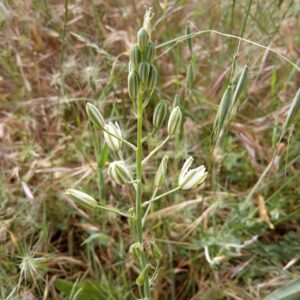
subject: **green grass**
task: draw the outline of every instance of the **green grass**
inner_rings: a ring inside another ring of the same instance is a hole
[[[131,261],[127,250],[133,242],[126,219],[112,214],[91,212],[76,206],[63,195],[67,187],[79,187],[101,201],[125,211],[134,204],[134,196],[129,188],[116,187],[107,177],[107,163],[115,157],[103,144],[102,135],[89,125],[84,106],[88,100],[100,107],[105,119],[115,118],[126,129],[125,136],[134,144],[136,120],[127,91],[127,66],[129,50],[141,25],[144,9],[143,3],[128,1],[93,1],[14,1],[2,1],[0,8],[0,169],[0,281],[1,299],[22,299],[31,294],[38,299],[133,299],[134,281],[138,274]],[[154,299],[261,299],[277,288],[299,277],[299,176],[300,131],[297,116],[292,136],[285,135],[279,155],[280,163],[272,168],[246,210],[240,208],[270,161],[290,104],[299,88],[299,71],[280,56],[245,41],[240,44],[233,77],[236,82],[244,64],[249,63],[249,76],[238,113],[229,125],[218,153],[212,154],[210,146],[212,130],[219,102],[230,79],[231,66],[238,47],[238,40],[213,33],[206,33],[192,39],[194,80],[192,88],[186,89],[186,71],[192,57],[186,41],[165,52],[169,47],[159,49],[156,64],[159,70],[158,88],[145,112],[144,131],[151,130],[153,109],[158,101],[164,99],[172,106],[175,94],[179,94],[185,121],[183,135],[169,141],[145,169],[145,177],[151,181],[164,154],[170,155],[167,182],[160,192],[166,192],[175,185],[183,161],[191,154],[195,159],[195,165],[215,163],[214,185],[210,184],[212,171],[204,187],[171,195],[155,203],[146,228],[145,240],[155,239],[164,254],[161,270],[153,290]],[[161,1],[166,6],[154,3],[156,27],[152,38],[159,45],[184,34],[186,22],[191,21],[191,31],[211,29],[238,36],[265,46],[269,46],[299,66],[299,6],[296,1],[202,1],[200,6],[197,1]],[[258,195],[263,196],[274,230],[269,229],[259,216],[257,201]],[[150,140],[142,155],[147,155],[166,134],[164,129]],[[219,265],[211,266],[204,255],[206,246],[211,258],[224,257]],[[149,200],[153,191],[153,185],[144,185],[144,200]],[[25,277],[24,266],[34,271]],[[130,157],[130,151],[126,150],[123,157]],[[69,9],[65,15],[65,2]]]

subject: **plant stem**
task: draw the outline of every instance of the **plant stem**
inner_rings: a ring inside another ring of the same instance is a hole
[[[142,214],[142,136],[143,114],[143,96],[141,90],[138,96],[138,111],[137,134],[137,143],[136,158],[136,179],[137,183],[136,192],[136,227],[137,239],[140,244],[143,244],[143,237]],[[144,287],[144,292],[146,300],[151,300],[149,283],[148,276],[146,272],[145,276]],[[145,254],[143,250],[140,258],[141,266],[142,271],[147,264]]]
[[[121,141],[126,144],[135,151],[136,151],[136,146],[124,139],[110,132],[104,128],[103,127],[103,131],[112,136],[120,141]]]
[[[169,140],[170,136],[171,135],[168,135],[165,140],[164,140],[152,150],[146,158],[142,161],[142,165],[144,165],[158,150]]]
[[[155,197],[152,199],[143,203],[143,207],[148,205],[164,197],[181,189],[181,187],[179,186],[171,190],[156,197]]]
[[[106,207],[106,206],[99,205],[96,207],[102,210],[110,212],[115,213],[128,218],[133,218],[134,220],[134,217],[128,214],[113,208]]]
[[[147,208],[142,220],[142,225],[144,226],[148,215],[151,209],[152,205],[151,200],[153,200],[155,197],[157,193],[158,189],[158,187],[156,187],[150,200],[150,203]]]

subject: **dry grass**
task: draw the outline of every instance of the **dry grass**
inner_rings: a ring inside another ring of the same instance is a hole
[[[128,209],[134,202],[130,190],[126,188],[121,190],[110,182],[104,173],[105,187],[99,184],[92,134],[89,128],[84,108],[87,100],[98,104],[108,119],[113,111],[115,119],[131,128],[125,134],[132,140],[135,121],[126,87],[128,54],[144,12],[145,1],[69,1],[67,15],[64,6],[64,1],[45,1],[13,0],[0,3],[0,184],[0,223],[0,289],[2,298],[31,299],[66,299],[70,289],[62,279],[97,295],[82,299],[130,299],[131,278],[137,274],[127,254],[131,238],[126,220],[115,216],[91,214],[69,202],[63,194],[64,189],[70,186],[80,186],[95,196],[105,195],[106,202],[120,208]],[[259,218],[259,207],[255,198],[247,210],[240,210],[240,206],[270,161],[290,104],[299,86],[299,71],[275,54],[250,44],[242,43],[237,56],[236,78],[246,62],[250,67],[248,83],[237,115],[226,133],[222,146],[214,155],[216,172],[216,193],[209,181],[204,188],[163,199],[150,216],[146,238],[155,237],[164,252],[163,266],[154,290],[155,299],[259,299],[274,289],[299,276],[299,175],[300,131],[296,121],[294,131],[284,138],[273,167],[256,197],[263,197],[265,210],[275,228],[270,230],[263,217]],[[209,163],[211,156],[209,145],[212,127],[220,99],[230,76],[232,60],[237,48],[237,41],[211,33],[192,39],[195,57],[193,90],[186,90],[186,69],[191,57],[187,45],[182,43],[160,57],[157,62],[159,69],[159,89],[150,104],[145,127],[150,129],[154,104],[164,98],[171,104],[176,93],[180,94],[185,113],[185,135],[164,148],[155,161],[146,168],[147,177],[151,177],[164,154],[172,155],[168,185],[171,186],[184,158],[191,153],[199,164]],[[162,1],[153,3],[156,11],[155,28],[153,38],[159,44],[183,34],[186,22],[191,21],[193,30],[211,28],[225,33],[240,35],[247,9],[248,1],[192,1]],[[299,65],[299,19],[297,2],[291,1],[253,1],[245,28],[244,38],[269,46]],[[211,257],[226,256],[221,265],[213,267],[207,263],[204,253],[204,246],[209,246]],[[146,186],[147,198],[154,187]],[[152,139],[147,152],[157,140]],[[159,49],[159,55],[164,53],[165,49]],[[129,198],[131,203],[123,202]]]

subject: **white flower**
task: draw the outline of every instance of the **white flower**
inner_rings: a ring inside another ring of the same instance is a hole
[[[204,182],[204,181],[207,176],[207,172],[204,171],[206,170],[203,165],[197,168],[189,170],[190,166],[192,165],[193,159],[192,157],[189,157],[185,162],[180,173],[178,183],[181,189],[191,189],[195,188],[199,185]]]
[[[109,123],[104,126],[106,127],[104,127],[107,132],[104,131],[104,138],[106,143],[110,149],[114,151],[118,151],[121,147],[122,145],[122,141],[120,140],[122,138],[122,133],[120,128],[117,122],[116,121],[114,125],[112,122],[109,122]],[[113,136],[116,136],[120,138],[120,139],[117,138]]]

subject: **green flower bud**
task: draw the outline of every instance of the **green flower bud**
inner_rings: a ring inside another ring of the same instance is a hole
[[[169,118],[168,125],[168,134],[171,135],[175,134],[175,133],[180,126],[181,125],[182,117],[182,113],[179,107],[180,106],[176,106],[172,111]]]
[[[159,167],[155,177],[155,181],[154,183],[156,187],[157,187],[161,186],[164,182],[166,177],[168,161],[169,158],[168,155],[165,155],[162,160]]]
[[[127,183],[133,181],[132,175],[131,174],[125,163],[122,161],[116,161],[109,164],[108,173],[109,177],[115,182],[118,184],[122,185]]]
[[[100,129],[101,129],[105,126],[105,122],[102,115],[98,109],[97,108],[97,107],[90,103],[87,103],[86,107],[86,111],[90,120],[91,120],[94,125]]]
[[[135,44],[132,48],[130,54],[130,69],[134,70],[138,70],[137,69],[141,60],[141,53],[139,48],[138,45]]]
[[[138,70],[139,77],[141,81],[144,85],[146,88],[148,82],[150,71],[150,64],[144,61],[140,63]]]
[[[160,101],[155,107],[153,117],[153,126],[157,129],[161,127],[165,119],[167,112],[167,106],[166,101]]]
[[[147,264],[140,274],[139,275],[137,279],[136,278],[136,283],[138,286],[142,286],[144,283],[146,274],[147,274],[151,266],[150,264]]]
[[[163,256],[162,252],[159,247],[158,247],[154,241],[151,241],[150,244],[150,252],[153,257],[157,260],[161,260]]]
[[[142,28],[138,31],[137,38],[137,43],[141,51],[143,51],[146,46],[147,46],[149,39],[149,35],[145,29],[143,28]]]
[[[116,121],[114,125],[111,121],[110,123],[106,124],[104,128],[105,128],[107,132],[103,131],[105,141],[109,148],[114,151],[118,151],[121,147],[122,145],[122,141],[116,137],[122,138],[122,133],[120,128],[117,122]]]
[[[156,55],[156,48],[154,44],[155,43],[149,42],[147,46],[145,47],[144,52],[144,60],[150,62],[148,63],[153,63],[154,60]]]
[[[129,252],[132,258],[132,259],[135,263],[139,263],[142,255],[143,249],[143,245],[141,243],[137,242],[133,244],[132,244],[129,249]]]
[[[147,86],[150,93],[150,95],[153,91],[156,85],[157,79],[157,70],[155,66],[154,65],[150,65],[150,71],[149,75],[148,82]]]
[[[83,206],[89,208],[93,208],[97,207],[97,203],[95,199],[89,195],[83,192],[76,189],[72,189],[70,188],[65,191],[66,196],[67,195],[69,195],[72,197],[77,201]]]
[[[128,76],[128,90],[130,98],[134,100],[137,99],[138,94],[139,90],[139,78],[138,74],[134,71],[132,72],[130,72]]]

